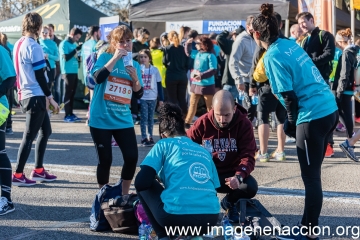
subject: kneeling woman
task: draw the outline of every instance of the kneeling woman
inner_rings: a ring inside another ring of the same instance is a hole
[[[190,140],[186,135],[181,109],[176,105],[166,103],[160,108],[159,123],[159,129],[162,139],[155,145],[141,164],[141,169],[135,180],[135,187],[149,219],[160,240],[168,238],[165,228],[178,226],[191,227],[201,227],[201,234],[206,233],[208,226],[215,226],[217,221],[220,210],[218,199],[216,195],[216,190],[220,185],[216,169],[211,156],[208,151]],[[164,187],[154,178],[159,175]],[[206,198],[206,204],[203,203]]]

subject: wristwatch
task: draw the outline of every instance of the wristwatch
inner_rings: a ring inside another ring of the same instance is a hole
[[[241,175],[235,175],[237,179],[238,179],[240,184],[243,183],[243,179]]]

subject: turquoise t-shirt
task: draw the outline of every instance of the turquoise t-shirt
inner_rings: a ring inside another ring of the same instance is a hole
[[[220,184],[217,171],[211,155],[208,151],[199,145],[193,142],[190,138],[183,136],[184,137],[166,138],[158,141],[145,158],[141,165],[151,166],[158,174],[161,180],[164,184],[165,188],[160,197],[164,205],[164,210],[170,214],[218,214],[220,210],[216,189],[220,187]]]
[[[105,82],[95,85],[93,97],[91,101],[89,126],[96,128],[103,129],[122,129],[129,128],[134,126],[132,115],[128,104],[123,104],[104,99],[105,92],[108,82],[109,78],[107,78]],[[132,81],[130,77],[125,70],[123,59],[120,59],[115,65],[110,75],[111,76],[128,80]],[[104,67],[107,62],[113,57],[113,54],[106,53],[102,53],[97,60],[92,70],[91,74],[93,74],[98,70]],[[143,87],[141,67],[137,62],[133,60],[133,66],[137,71],[137,75],[141,85]],[[111,89],[115,92],[115,86]]]
[[[59,45],[60,61],[61,73],[64,74],[78,73],[78,62],[76,58],[76,53],[69,61],[65,61],[65,59],[64,54],[68,54],[74,50],[77,46],[77,44],[75,43],[71,43],[69,40],[65,39]]]
[[[16,77],[15,69],[14,68],[13,63],[8,52],[4,47],[0,45],[0,84],[5,80],[11,77]],[[8,101],[6,97],[6,95],[0,97],[0,103],[4,105],[5,107],[9,109],[9,106]]]
[[[97,42],[93,39],[90,39],[83,44],[81,52],[81,55],[83,67],[83,74],[84,84],[86,84],[85,80],[86,80],[87,71],[87,67],[86,60],[90,54],[96,51],[95,48]]]
[[[336,111],[337,107],[334,96],[331,91],[329,86],[324,80],[319,71],[307,54],[302,48],[293,41],[285,39],[279,39],[270,45],[263,60],[267,76],[270,82],[272,92],[277,96],[281,103],[285,106],[284,100],[280,93],[293,90],[298,98],[298,104],[299,108],[298,113],[297,125],[324,117]]]
[[[215,44],[214,45],[214,49],[215,55],[217,58],[220,54],[221,50],[219,46]]]
[[[48,60],[52,69],[56,68],[56,66],[55,62],[58,61],[59,61],[59,53],[58,48],[56,44],[53,40],[49,39],[40,39],[39,41],[42,48],[45,54],[48,54]]]
[[[10,50],[11,54],[11,58],[13,58],[13,53],[14,45],[7,41],[6,44],[7,46]]]
[[[194,69],[199,71],[202,72],[206,71],[210,69],[217,69],[217,59],[214,54],[206,52],[198,52],[195,58],[194,63]],[[215,80],[214,76],[209,77],[211,78],[202,79],[200,82],[194,81],[191,83],[197,85],[202,86],[207,86],[215,84]]]

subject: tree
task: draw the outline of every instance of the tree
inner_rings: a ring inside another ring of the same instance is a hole
[[[19,15],[23,14],[49,1],[50,0],[1,0],[0,18],[0,21],[5,20],[9,18],[15,17]]]

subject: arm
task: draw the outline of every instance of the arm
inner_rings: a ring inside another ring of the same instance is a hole
[[[45,95],[47,97],[51,96],[51,93],[48,87],[47,80],[46,82],[45,72],[43,68],[36,70],[34,70],[36,79],[40,86],[40,87]]]
[[[282,92],[280,93],[282,96],[284,100],[285,104],[285,110],[286,108],[289,123],[295,126],[296,124],[298,113],[298,100],[296,95],[294,91],[288,91],[286,92]]]
[[[208,58],[209,60],[209,69],[205,71],[200,73],[201,80],[202,79],[204,79],[209,78],[213,76],[217,73],[217,60],[214,54],[210,54]]]
[[[257,148],[253,131],[253,128],[251,123],[248,119],[244,119],[243,124],[241,129],[239,129],[239,138],[237,141],[238,154],[237,159],[239,160],[239,164],[236,168],[236,175],[241,175],[243,179],[244,178],[248,177],[253,170],[254,170],[255,164],[255,157],[254,159],[255,153]]]
[[[240,66],[240,60],[243,54],[244,48],[244,44],[241,44],[241,40],[238,40],[233,43],[232,51],[230,55],[229,62],[229,70],[231,74],[231,75],[235,81],[236,84],[243,84],[244,82],[243,83],[241,79]]]
[[[110,71],[105,67],[102,68],[98,70],[93,74],[94,80],[97,83],[95,84],[100,84],[104,82],[105,82],[105,81],[109,76],[110,75]]]
[[[2,82],[0,85],[0,97],[1,97],[7,94],[8,90],[13,87],[16,81],[16,76],[15,76],[7,78],[3,81]]]
[[[351,65],[352,63],[351,59],[349,57],[349,51],[344,51],[344,52],[341,59],[341,66],[340,75],[338,80],[337,95],[340,94],[341,94],[345,91],[349,81],[350,81],[350,72],[354,70],[353,69]]]
[[[150,188],[151,187],[156,176],[157,175],[155,169],[151,167],[146,165],[144,165],[140,166],[141,169],[135,179],[135,185],[136,191],[144,191]]]
[[[228,39],[229,33],[227,30],[225,30],[218,35],[216,39],[219,45],[219,46],[224,53],[226,55],[230,55],[231,53],[233,41],[234,40]]]
[[[168,52],[166,48],[164,48],[163,61],[162,59],[163,62],[163,64],[167,69],[168,65]]]
[[[322,46],[324,46],[323,53],[322,55],[315,57],[312,58],[313,62],[317,65],[321,65],[330,64],[328,63],[334,60],[335,52],[335,41],[333,35],[328,32],[325,32],[322,37],[322,42],[323,40]]]
[[[59,54],[55,41],[52,47],[53,49],[52,54],[49,54],[48,52],[48,58],[51,60],[55,61],[59,61]]]
[[[187,136],[194,142],[200,144],[202,144],[202,141],[204,133],[204,125],[202,124],[202,120],[200,117],[188,131],[187,129]]]
[[[164,97],[163,90],[161,82],[162,78],[161,78],[159,70],[156,68],[155,68],[156,70],[155,74],[157,86],[158,94],[159,101],[163,102],[164,101]]]

